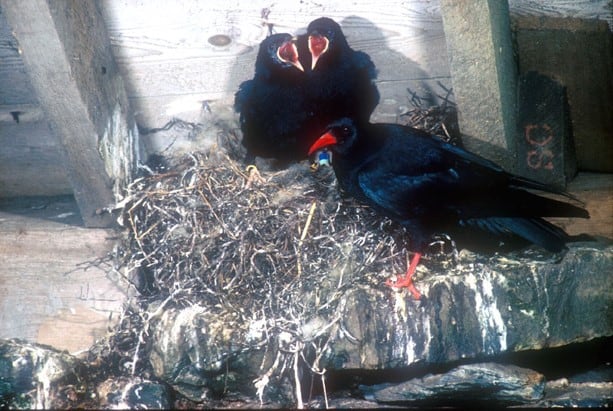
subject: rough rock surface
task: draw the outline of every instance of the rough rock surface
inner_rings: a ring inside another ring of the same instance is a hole
[[[197,305],[180,310],[167,309],[152,326],[152,348],[149,355],[149,360],[156,376],[171,385],[181,394],[193,401],[203,401],[211,398],[212,394],[223,392],[227,386],[241,387],[240,391],[255,395],[255,388],[252,382],[256,371],[240,361],[251,361],[253,356],[261,360],[261,356],[257,352],[253,355],[236,359],[248,342],[243,324],[239,324],[233,319],[231,313],[225,316],[213,315],[203,307]]]
[[[86,364],[66,352],[61,352],[50,347],[28,343],[20,340],[0,340],[0,409],[9,408],[37,409],[75,407],[86,388],[83,379],[86,374]]]
[[[559,256],[545,256],[527,251],[521,254],[485,258],[470,254],[461,254],[458,266],[440,274],[428,274],[416,283],[426,298],[418,303],[405,292],[395,292],[382,288],[354,288],[346,293],[347,302],[342,316],[345,330],[352,338],[340,338],[331,345],[328,367],[376,369],[411,365],[420,361],[442,362],[512,351],[559,346],[613,334],[613,247],[604,243],[579,243],[570,245],[569,251]]]
[[[377,402],[390,403],[423,403],[443,405],[451,405],[460,400],[473,403],[491,401],[500,404],[520,404],[536,402],[544,397],[545,380],[543,375],[535,371],[511,365],[504,365],[493,363],[477,363],[458,367],[444,374],[428,375],[422,378],[413,379],[399,384],[387,384],[362,388],[366,398],[374,398]]]
[[[303,325],[302,336],[317,335],[328,331],[331,336],[320,365],[327,370],[366,369],[378,370],[410,366],[419,363],[443,363],[463,359],[486,357],[506,352],[553,347],[613,335],[613,320],[611,304],[613,300],[612,268],[613,247],[602,243],[573,244],[558,262],[553,255],[543,256],[527,252],[514,256],[485,258],[466,253],[460,256],[460,263],[445,274],[423,275],[417,284],[426,298],[417,302],[405,291],[394,291],[383,286],[364,285],[346,289],[338,322],[333,324],[313,318]],[[265,371],[262,349],[258,342],[262,336],[256,332],[258,324],[240,324],[225,316],[211,316],[204,307],[194,306],[177,311],[168,310],[154,328],[151,361],[155,374],[192,399],[205,399],[209,389],[219,385],[221,378],[226,387],[245,389]],[[299,343],[279,341],[279,346]]]
[[[97,397],[99,398],[99,406],[103,408],[128,409],[168,409],[172,408],[171,391],[168,386],[157,382],[145,380],[138,377],[132,378],[114,378],[108,379],[97,385],[96,390]]]
[[[0,345],[0,408],[27,409],[37,407],[68,408],[129,408],[136,409],[201,408],[277,408],[297,405],[289,398],[283,398],[278,394],[283,391],[291,393],[292,387],[278,380],[272,384],[278,392],[275,400],[265,399],[262,403],[254,396],[247,393],[253,389],[251,384],[235,391],[228,390],[222,398],[193,400],[172,391],[165,382],[147,379],[146,372],[141,376],[129,376],[113,374],[111,365],[106,363],[88,363],[72,356],[47,347],[14,340],[1,340]],[[605,358],[606,363],[578,374],[564,374],[569,378],[559,378],[544,384],[543,376],[536,371],[509,365],[475,363],[462,365],[447,372],[432,374],[400,382],[363,386],[361,393],[351,389],[334,390],[314,396],[310,393],[303,404],[310,408],[385,408],[401,406],[437,405],[496,406],[515,404],[534,407],[605,407],[613,402],[613,368]],[[594,345],[590,343],[575,344],[575,349],[582,347],[582,352],[596,350],[609,350],[611,338]],[[538,357],[549,356],[551,351],[564,350],[563,358],[573,358],[581,362],[584,358],[575,356],[565,348],[533,351]],[[390,370],[380,372],[377,381],[386,381]],[[345,379],[356,379],[345,371]],[[231,373],[225,372],[228,379],[234,378]],[[409,378],[406,370],[399,374]],[[238,368],[236,363],[230,365]]]
[[[263,403],[268,406],[323,406],[328,398],[330,404],[351,404],[362,407],[387,405],[357,397],[339,398],[331,391],[319,401],[308,395],[308,381],[321,381],[319,391],[329,373],[381,372],[385,374],[402,369],[403,382],[417,376],[423,381],[447,379],[453,376],[424,377],[413,370],[462,361],[464,373],[476,366],[465,364],[507,353],[544,349],[613,336],[612,277],[613,246],[610,242],[572,243],[568,251],[559,255],[542,255],[530,249],[519,253],[488,257],[461,252],[458,263],[442,269],[435,260],[425,261],[416,284],[424,295],[423,301],[416,301],[405,291],[394,291],[368,276],[363,280],[352,277],[350,285],[320,292],[320,297],[332,296],[338,304],[333,316],[320,317],[318,312],[304,313],[298,331],[267,335],[266,325],[254,315],[254,321],[240,321],[231,307],[222,310],[196,304],[185,308],[166,307],[162,301],[146,320],[147,326],[141,330],[143,344],[129,356],[150,367],[141,375],[126,376],[135,369],[128,363],[121,365],[122,375],[107,375],[113,367],[104,363],[94,365],[48,347],[12,340],[0,340],[0,406],[9,408],[101,406],[157,407],[176,406],[179,398],[189,407],[197,403],[230,407]],[[506,402],[527,403],[537,406],[594,406],[610,404],[613,397],[610,369],[608,365],[604,374],[592,379],[589,373],[575,379],[553,381],[547,384],[541,399],[542,379],[532,378],[522,387],[513,373],[501,374],[499,380],[517,387],[516,396],[507,396]],[[405,402],[408,383],[376,392],[380,396],[395,390]],[[304,298],[311,298],[312,291],[306,290]],[[325,298],[317,306],[327,307]],[[391,397],[373,398],[387,402]]]
[[[97,381],[97,376],[109,371],[111,366],[103,364],[93,365],[66,352],[62,352],[47,346],[14,340],[0,340],[0,409],[64,409],[73,408],[168,409],[172,407],[172,396],[170,388],[165,384],[136,377],[113,376],[101,382]]]
[[[610,407],[613,403],[613,383],[610,379],[609,382],[593,382],[573,383],[564,378],[563,379],[547,382],[545,390],[547,396],[533,406],[538,407],[562,407],[571,408],[584,407],[588,408],[603,407]]]

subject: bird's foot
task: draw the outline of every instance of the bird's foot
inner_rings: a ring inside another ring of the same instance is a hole
[[[408,276],[399,277],[394,281],[390,279],[386,280],[386,285],[390,287],[397,288],[401,288],[406,287],[412,295],[415,300],[420,300],[421,294],[417,289],[413,283],[412,274]]]
[[[252,164],[247,166],[246,170],[249,174],[245,187],[249,189],[254,182],[260,184],[265,182],[264,178],[260,175],[259,171],[255,165]]]
[[[404,277],[398,277],[394,282],[390,279],[386,280],[386,285],[392,287],[397,288],[401,288],[406,287],[410,291],[412,295],[415,300],[419,300],[421,298],[421,294],[414,285],[412,278],[421,257],[421,253],[417,252],[414,256],[410,263],[406,273]]]

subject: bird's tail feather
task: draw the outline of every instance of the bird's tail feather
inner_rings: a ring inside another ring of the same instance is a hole
[[[582,201],[575,196],[562,189],[549,185],[527,178],[522,177],[515,175],[511,175],[509,185],[516,188],[534,190],[554,194],[565,197],[577,203],[582,206],[586,205]]]
[[[494,234],[506,236],[517,236],[553,252],[557,252],[565,249],[565,244],[571,240],[570,236],[563,230],[541,218],[492,217],[480,219],[473,219],[465,221],[465,225],[476,227]]]
[[[553,198],[546,197],[528,191],[515,189],[501,195],[499,199],[500,205],[498,212],[504,213],[503,209],[510,213],[505,216],[510,217],[516,216],[518,217],[529,218],[534,216],[553,217],[570,217],[589,218],[589,212],[580,205],[573,204]],[[562,192],[556,193],[557,194],[572,198],[570,194]]]

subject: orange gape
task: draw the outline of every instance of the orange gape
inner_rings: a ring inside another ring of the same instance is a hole
[[[317,62],[320,56],[325,53],[328,49],[329,44],[329,40],[325,36],[317,35],[313,35],[308,37],[308,48],[312,55],[312,60],[311,69],[314,70]]]

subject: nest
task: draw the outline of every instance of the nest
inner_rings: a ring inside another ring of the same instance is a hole
[[[315,315],[333,320],[341,291],[356,281],[382,284],[392,268],[402,271],[405,263],[401,229],[389,220],[382,219],[369,209],[339,196],[332,171],[328,166],[315,172],[306,164],[296,165],[286,170],[274,172],[261,172],[261,178],[253,176],[221,149],[205,153],[194,153],[184,158],[168,172],[139,179],[130,185],[123,207],[121,222],[129,230],[119,249],[121,265],[137,290],[140,309],[146,309],[155,301],[165,301],[165,307],[185,307],[198,303],[220,314],[232,311],[245,323],[253,320],[254,313],[269,324],[266,333],[272,339],[280,332],[288,332],[298,339],[302,325]],[[333,295],[320,295],[330,289]]]
[[[261,171],[259,176],[245,169],[235,154],[239,138],[230,130],[222,130],[220,142],[209,151],[190,154],[158,172],[138,179],[129,186],[124,200],[117,207],[120,213],[119,221],[126,229],[124,238],[116,249],[117,269],[123,273],[137,292],[123,314],[106,347],[106,354],[120,373],[150,373],[146,351],[149,320],[161,310],[173,307],[206,306],[209,312],[222,315],[232,312],[238,323],[259,322],[264,325],[264,339],[244,346],[244,350],[267,350],[277,357],[272,366],[255,384],[261,397],[263,388],[272,376],[287,373],[298,356],[306,360],[306,350],[310,352],[308,365],[313,372],[321,374],[320,360],[342,324],[339,316],[344,292],[358,284],[382,288],[386,277],[406,270],[407,256],[404,229],[369,209],[339,195],[332,169],[325,166],[314,172],[305,162],[280,171]],[[305,336],[305,325],[316,317],[319,324],[315,331]]]
[[[456,145],[460,145],[460,133],[458,125],[456,104],[450,99],[453,97],[452,90],[445,87],[442,83],[437,82],[443,94],[437,94],[437,98],[441,101],[441,105],[427,105],[428,99],[421,97],[414,91],[407,89],[409,96],[409,102],[412,108],[408,109],[400,114],[400,123],[414,127],[428,132],[446,142]]]

